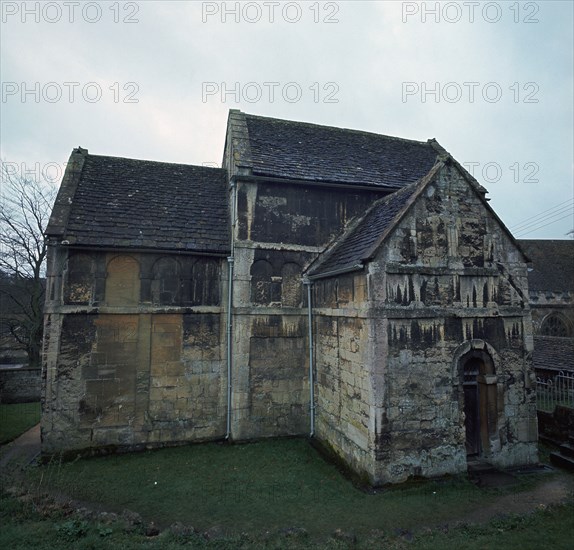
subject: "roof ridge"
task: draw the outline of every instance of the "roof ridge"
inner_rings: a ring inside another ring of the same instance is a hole
[[[226,171],[226,168],[218,168],[214,167],[195,164],[180,163],[174,162],[168,162],[135,158],[129,157],[125,157],[109,155],[87,154],[85,158],[108,159],[118,160],[125,161],[130,161],[142,163],[148,163],[156,165],[175,166],[189,167],[209,170]]]
[[[255,115],[247,113],[243,113],[246,118],[251,118],[274,121],[311,127],[331,129],[354,133],[357,134],[381,137],[403,142],[414,143],[421,145],[430,145],[428,140],[422,141],[384,134],[351,128],[314,123],[284,119],[259,115]]]

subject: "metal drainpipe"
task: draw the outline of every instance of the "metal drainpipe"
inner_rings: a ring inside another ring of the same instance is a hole
[[[232,317],[233,295],[234,256],[234,243],[236,219],[236,206],[237,194],[236,183],[233,178],[230,183],[232,193],[231,204],[231,255],[227,258],[228,264],[228,293],[227,316],[227,406],[226,429],[225,439],[229,441],[231,434],[231,418],[232,396]]]
[[[313,282],[308,279],[304,279],[303,282],[307,287],[308,311],[309,350],[309,375],[310,397],[310,437],[313,437],[315,432],[315,409],[314,386],[314,374],[313,370],[314,366],[313,360],[314,354],[313,327],[312,306],[312,288]]]
[[[231,425],[231,408],[232,386],[232,378],[231,380],[232,371],[232,302],[233,282],[234,258],[231,256],[227,258],[229,267],[228,272],[228,300],[227,323],[227,404],[226,439],[230,439]]]

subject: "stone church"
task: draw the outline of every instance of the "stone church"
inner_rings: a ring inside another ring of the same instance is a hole
[[[73,149],[47,231],[49,243],[48,283],[45,322],[42,437],[43,453],[136,449],[222,439],[241,441],[280,436],[312,436],[360,477],[375,485],[402,481],[411,476],[435,476],[466,471],[468,457],[483,459],[502,468],[537,461],[537,428],[532,353],[532,325],[528,299],[527,256],[488,204],[485,189],[434,140],[416,141],[358,131],[250,115],[233,109],[229,114],[222,169],[94,155],[81,148]]]

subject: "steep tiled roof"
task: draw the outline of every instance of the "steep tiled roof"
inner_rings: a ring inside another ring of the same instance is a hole
[[[263,117],[245,114],[250,151],[248,161],[254,175],[315,181],[397,188],[413,182],[424,176],[434,165],[440,146],[436,143],[416,141],[359,131]]]
[[[89,155],[86,150],[78,149],[72,154],[70,166],[77,166],[70,169],[73,176],[64,178],[47,233],[68,241],[72,245],[81,245],[105,247],[150,248],[172,250],[225,253],[229,248],[227,193],[227,172],[222,169],[93,155]]]
[[[517,240],[532,263],[532,270],[528,274],[529,289],[535,291],[574,292],[574,240]]]
[[[407,186],[400,190],[375,202],[365,215],[347,229],[310,267],[307,274],[310,278],[320,278],[332,273],[360,267],[366,261],[370,259],[383,238],[396,221],[400,213],[405,211],[414,199],[413,195],[419,192],[428,182],[432,181],[437,173],[444,164],[439,161],[424,178]]]
[[[358,222],[350,227],[343,235],[336,240],[334,245],[325,252],[308,270],[307,275],[312,278],[327,274],[360,266],[369,256],[375,244],[398,213],[405,205],[415,190],[415,184],[412,184],[388,196],[378,200]]]
[[[544,336],[534,336],[534,341],[533,364],[535,369],[553,369],[574,371],[574,338],[568,338]]]

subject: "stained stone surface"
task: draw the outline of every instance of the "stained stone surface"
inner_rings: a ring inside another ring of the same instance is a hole
[[[537,427],[532,362],[533,340],[526,262],[520,248],[485,201],[483,188],[433,140],[418,142],[245,115],[231,111],[222,170],[213,171],[102,157],[92,160],[85,150],[74,151],[51,220],[44,347],[42,439],[43,452],[112,448],[139,448],[229,438],[237,441],[280,436],[307,435],[311,432],[310,354],[314,365],[314,435],[364,480],[374,484],[401,482],[411,476],[433,476],[466,471],[469,452],[499,467],[536,462]],[[103,195],[118,177],[125,188],[142,186],[159,195],[143,208],[141,196]],[[100,197],[98,223],[89,224],[87,196]],[[309,336],[307,277],[312,285],[312,348]],[[176,224],[170,227],[169,206],[178,202]],[[97,165],[103,161],[101,190],[92,189],[99,181]],[[138,219],[156,205],[151,223]],[[190,204],[190,219],[185,218],[180,204]],[[232,303],[231,324],[227,324],[229,291]],[[132,229],[141,227],[147,245]],[[154,189],[152,173],[158,174],[160,184]],[[188,241],[177,239],[178,227]],[[226,405],[231,387],[231,411]]]

